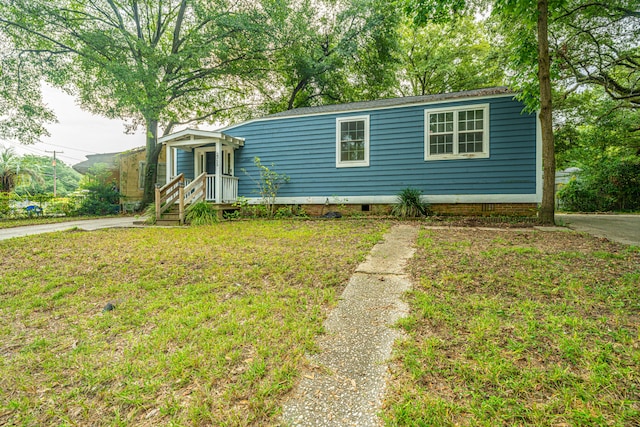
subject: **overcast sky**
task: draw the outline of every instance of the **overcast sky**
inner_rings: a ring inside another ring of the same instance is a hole
[[[118,152],[145,145],[144,132],[141,128],[135,135],[125,134],[123,122],[116,120],[111,120],[82,111],[76,104],[72,97],[54,88],[44,87],[43,94],[45,101],[57,114],[58,123],[47,126],[51,136],[42,138],[42,143],[31,145],[23,145],[15,143],[3,144],[13,146],[19,154],[33,154],[47,156],[54,155],[45,151],[58,151],[57,157],[70,166],[86,159],[85,155],[101,153]]]

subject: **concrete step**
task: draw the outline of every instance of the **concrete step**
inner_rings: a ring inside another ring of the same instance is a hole
[[[166,219],[162,218],[162,219],[156,221],[156,225],[161,226],[178,226],[180,225],[180,221],[178,220]]]

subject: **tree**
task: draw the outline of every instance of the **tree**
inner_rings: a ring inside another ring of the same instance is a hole
[[[34,170],[38,170],[42,180],[31,180],[16,187],[15,191],[19,194],[27,194],[32,195],[46,193],[53,193],[53,166],[51,157],[32,155],[24,155],[21,160],[22,166]],[[58,196],[65,196],[77,189],[82,175],[58,159],[56,167],[57,184],[56,188]]]
[[[484,87],[498,86],[504,84],[504,69],[498,60],[498,52],[492,48],[488,34],[482,22],[468,16],[446,22],[428,22],[417,25],[410,19],[400,25],[399,73],[400,91],[403,95],[421,95],[468,90]]]
[[[265,102],[264,107],[266,114],[300,107],[374,99],[389,93],[394,83],[394,55],[397,43],[396,28],[398,13],[395,3],[384,0],[307,0],[292,3],[275,26],[273,36],[277,47],[270,56],[268,79],[255,82],[257,91]]]
[[[551,64],[549,49],[548,24],[549,14],[549,2],[545,0],[537,0],[537,34],[538,56],[538,78],[540,98],[540,114],[539,112],[542,142],[543,182],[543,194],[540,212],[540,218],[543,224],[555,224],[555,150],[553,130],[552,105]]]
[[[512,86],[521,89],[520,98],[527,104],[529,109],[540,109],[539,117],[541,125],[543,169],[543,196],[539,217],[543,224],[554,224],[555,196],[555,156],[553,134],[551,78],[551,68],[548,31],[549,9],[549,0],[495,0],[489,3],[492,14],[504,24],[503,28],[512,28],[507,34],[503,34],[510,48],[511,56]],[[407,9],[413,12],[416,23],[425,23],[429,17],[436,20],[445,21],[454,19],[457,15],[476,11],[466,6],[473,4],[473,1],[459,0],[407,0]],[[551,0],[554,10],[564,0]],[[476,7],[486,6],[488,2],[478,1]],[[535,34],[535,40],[531,39]]]
[[[279,17],[278,10],[282,2],[238,0],[135,0],[124,2],[113,0],[62,0],[51,2],[36,0],[16,0],[0,3],[0,32],[11,41],[20,60],[16,65],[18,71],[36,64],[47,82],[79,97],[82,107],[94,113],[128,120],[132,127],[144,125],[146,129],[146,163],[144,201],[148,204],[153,199],[160,148],[157,142],[159,132],[169,133],[175,126],[192,122],[224,119],[226,113],[243,106],[241,86],[242,78],[258,77],[257,71],[265,68],[258,65],[269,47],[268,37],[270,24]]]
[[[40,79],[42,67],[42,62],[36,61],[27,63],[19,50],[15,49],[8,37],[0,31],[0,84],[0,138],[7,140],[21,141],[25,143],[35,143],[43,136],[49,136],[45,125],[56,121],[53,113],[43,102],[40,92]]]
[[[555,122],[555,137],[559,168],[584,165],[607,156],[629,157],[633,156],[640,157],[640,109],[634,108],[626,108],[625,104],[610,97],[602,87],[596,86],[587,90],[575,91],[555,97],[554,104],[558,113]]]
[[[37,169],[26,166],[22,164],[22,160],[10,146],[0,151],[0,192],[8,193],[14,190],[20,178],[29,178],[38,181],[42,181],[42,180]]]
[[[640,108],[640,30],[640,11],[637,0],[583,1],[574,0],[563,3],[556,13],[553,22],[553,51],[558,61],[558,70],[566,85],[576,88],[588,84],[602,87],[611,98],[630,108]]]

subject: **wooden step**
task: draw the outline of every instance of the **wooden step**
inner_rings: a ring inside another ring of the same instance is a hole
[[[175,220],[179,221],[180,217],[179,213],[177,212],[173,213],[164,213],[161,217],[161,219],[166,220]]]

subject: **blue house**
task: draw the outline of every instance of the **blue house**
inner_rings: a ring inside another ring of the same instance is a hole
[[[259,174],[253,162],[255,157],[291,178],[278,192],[277,204],[307,205],[307,210],[330,204],[346,205],[353,210],[374,211],[396,202],[398,193],[408,187],[419,189],[436,212],[524,214],[534,214],[541,199],[542,178],[540,133],[537,115],[523,112],[523,104],[514,99],[514,93],[507,88],[500,87],[446,94],[419,96],[294,109],[252,120],[216,131],[184,130],[160,139],[167,147],[167,178],[182,176],[187,186],[197,181],[207,200],[217,203],[231,203],[240,195],[254,202],[261,201],[255,183],[241,169],[255,176]],[[194,188],[184,189],[189,195]]]

